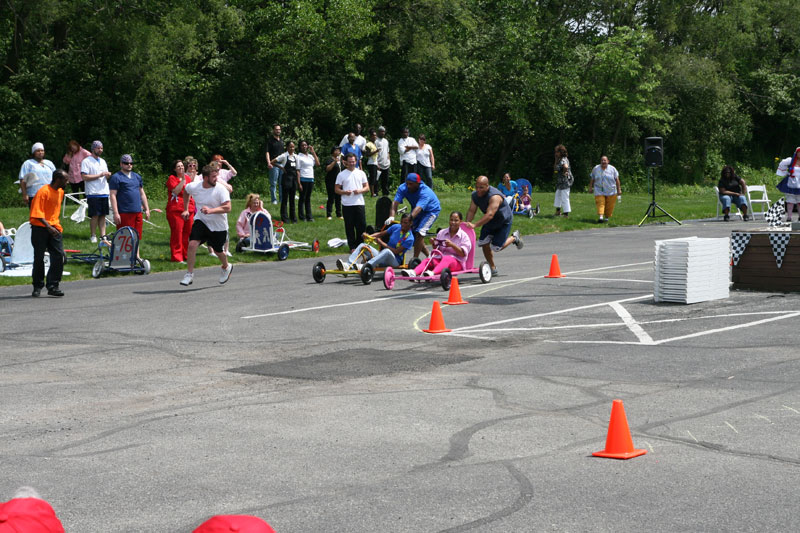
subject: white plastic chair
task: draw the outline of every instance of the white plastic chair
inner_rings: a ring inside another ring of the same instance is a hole
[[[717,201],[716,206],[717,206],[716,213],[716,217],[717,219],[721,218],[722,209],[722,205],[721,201],[719,197],[720,195],[718,186],[714,186],[715,197]],[[743,219],[742,213],[736,205],[732,203],[730,207],[736,207],[737,211],[737,215],[742,219]]]
[[[747,191],[748,203],[750,206],[750,211],[755,219],[756,214],[761,214],[763,218],[771,205],[770,201],[767,194],[766,186],[762,185],[747,185]],[[762,206],[759,211],[755,211],[754,204],[759,204]],[[752,198],[751,193],[762,193],[755,198]]]

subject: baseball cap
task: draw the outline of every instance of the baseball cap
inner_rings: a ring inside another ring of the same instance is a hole
[[[0,503],[0,533],[64,533],[63,526],[49,503],[38,498],[26,497],[28,498],[16,498],[4,503]]]
[[[421,183],[421,178],[418,174],[414,173],[409,173],[406,178],[406,181]]]
[[[121,157],[120,162],[121,163],[133,163],[133,160],[131,155],[129,154],[125,154]]]
[[[276,533],[270,525],[260,518],[254,516],[244,515],[216,515],[199,526],[193,533],[230,533],[234,532],[241,533]]]

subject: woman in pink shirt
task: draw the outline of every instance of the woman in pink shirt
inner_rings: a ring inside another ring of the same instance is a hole
[[[415,269],[416,275],[439,275],[445,268],[449,268],[452,273],[463,270],[472,245],[470,238],[464,231],[460,229],[463,217],[460,212],[455,211],[450,214],[449,227],[439,231],[435,237],[431,239],[432,246],[441,253],[432,253],[430,259],[422,261]]]
[[[241,252],[241,248],[250,246],[250,220],[255,213],[264,212],[269,216],[269,212],[264,209],[260,195],[251,192],[246,199],[246,207],[240,214],[236,224],[236,229],[239,242],[237,245],[237,252]]]
[[[65,164],[69,166],[68,179],[72,193],[80,192],[84,191],[84,183],[80,172],[81,162],[88,156],[92,154],[89,151],[81,147],[79,143],[75,140],[71,140],[68,144],[67,151],[62,160]]]

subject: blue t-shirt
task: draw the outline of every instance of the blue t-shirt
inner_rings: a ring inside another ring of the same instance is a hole
[[[507,189],[502,182],[498,185],[498,189],[507,197],[509,196],[513,196],[517,193],[518,189],[518,185],[516,181],[510,180],[509,184],[511,189]]]
[[[143,186],[143,181],[141,176],[137,173],[132,171],[129,177],[120,171],[118,171],[109,178],[109,190],[117,190],[117,207],[119,213],[137,213],[142,211],[142,205],[141,201],[140,190]]]
[[[386,242],[390,248],[395,249],[400,242],[404,251],[402,255],[394,254],[399,264],[403,263],[404,252],[413,248],[414,242],[414,237],[411,230],[404,234],[401,230],[401,224],[393,224],[386,230],[388,234],[388,240]]]
[[[355,145],[346,144],[341,147],[341,156],[343,161],[346,161],[346,156],[350,153],[356,154],[356,165],[358,168],[358,164],[362,157],[362,153],[361,149],[357,144]]]
[[[441,208],[438,198],[432,189],[423,183],[420,183],[417,191],[413,193],[408,190],[407,183],[403,183],[398,188],[394,200],[401,204],[405,198],[410,203],[412,210],[419,206],[422,210],[421,215],[439,215]]]

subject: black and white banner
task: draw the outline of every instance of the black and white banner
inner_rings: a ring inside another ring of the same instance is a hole
[[[777,267],[781,269],[783,258],[787,250],[791,234],[787,232],[783,233],[770,233],[769,238],[776,261]]]

